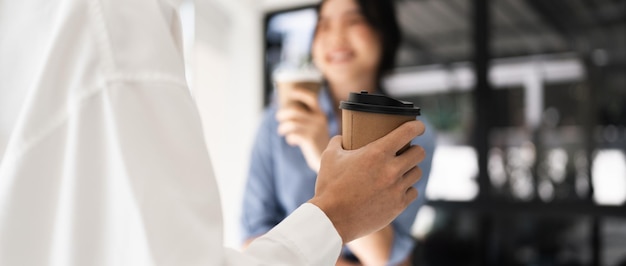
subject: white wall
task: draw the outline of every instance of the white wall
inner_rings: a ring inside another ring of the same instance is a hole
[[[256,1],[208,0],[196,0],[195,45],[192,53],[193,77],[191,85],[203,121],[205,136],[220,189],[224,216],[225,236],[225,245],[239,248],[239,219],[243,189],[249,163],[250,148],[262,111],[262,16]]]
[[[192,70],[190,84],[203,121],[205,136],[220,189],[224,216],[225,245],[238,248],[240,234],[239,221],[243,191],[249,165],[249,155],[253,139],[262,114],[263,84],[262,74],[263,68],[263,15],[269,11],[319,3],[320,0],[195,0],[195,43],[188,59]]]

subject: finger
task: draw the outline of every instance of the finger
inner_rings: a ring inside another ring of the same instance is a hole
[[[423,123],[418,120],[410,121],[403,124],[385,136],[371,143],[374,146],[378,146],[381,150],[389,152],[394,154],[402,148],[413,139],[418,136],[424,133],[425,127]]]
[[[335,149],[340,148],[338,149],[343,149],[342,146],[342,136],[340,135],[338,135],[331,138],[327,147],[327,148],[331,148],[331,147]]]
[[[403,175],[403,178],[400,179],[399,185],[403,188],[411,187],[420,180],[421,180],[422,175],[422,171],[420,167],[419,166],[415,166],[410,170]]]
[[[304,120],[310,117],[311,115],[310,113],[305,110],[301,107],[296,105],[291,105],[288,107],[280,108],[276,113],[275,118],[276,116],[277,121],[281,122],[291,120]]]
[[[300,135],[296,134],[289,134],[285,136],[285,137],[286,142],[291,146],[299,146],[300,142],[301,144],[303,139]]]
[[[410,169],[418,164],[423,161],[426,156],[426,152],[421,146],[417,145],[411,145],[405,152],[398,156],[397,161],[401,167],[398,168],[405,171],[411,170]]]
[[[425,157],[425,153],[423,149],[419,146],[411,146],[406,152],[395,158],[390,162],[392,167],[390,169],[397,172],[391,173],[397,177],[396,182],[400,182],[402,180],[406,178],[408,172],[415,171],[414,168],[416,168],[418,163]],[[406,182],[410,182],[415,180],[404,181]],[[408,186],[405,183],[403,186],[404,187]]]
[[[279,124],[277,131],[279,135],[284,136],[290,134],[298,133],[304,131],[304,127],[302,123],[296,121],[290,120],[292,121],[286,121]]]
[[[334,161],[332,158],[338,154],[344,151],[342,144],[342,137],[341,135],[337,135],[333,137],[332,137],[327,145],[326,149],[322,152],[322,157],[320,168],[319,170],[320,172],[324,170],[324,167],[321,166],[326,161]]]
[[[312,111],[315,112],[320,112],[321,110],[318,101],[317,97],[317,93],[305,88],[295,87],[291,92],[288,97],[292,100],[298,101],[301,102]]]
[[[418,197],[418,193],[419,194],[417,189],[413,187],[409,187],[406,191],[405,196],[405,205],[407,206]]]

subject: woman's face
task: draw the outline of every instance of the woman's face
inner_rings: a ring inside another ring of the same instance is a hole
[[[316,65],[320,69],[331,84],[349,82],[366,79],[373,81],[381,58],[381,46],[378,34],[370,27],[365,18],[361,13],[358,4],[353,0],[327,0],[321,8],[315,37],[313,43],[313,59]]]

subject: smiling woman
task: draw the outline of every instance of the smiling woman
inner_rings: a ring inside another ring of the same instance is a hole
[[[340,102],[346,100],[350,92],[367,91],[371,93],[386,93],[381,81],[386,73],[393,68],[401,34],[396,19],[393,1],[361,0],[326,0],[316,7],[317,15],[312,41],[311,57],[314,64],[323,73],[325,86],[318,95],[297,86],[289,96],[307,106],[273,104],[267,109],[252,150],[251,166],[244,195],[242,224],[244,243],[264,233],[313,195],[320,158],[331,137],[341,133],[341,113],[338,107]],[[424,135],[411,141],[426,150],[427,158],[419,166],[424,174],[422,180],[414,185],[421,196],[391,224],[379,231],[349,243],[338,261],[337,265],[403,265],[409,263],[414,244],[410,231],[418,209],[425,201],[424,196],[434,150],[434,128],[420,116],[427,129]],[[291,38],[296,32],[276,34],[278,17],[268,20],[268,62],[278,55],[271,53],[275,47],[281,54],[282,62],[293,59]],[[297,14],[303,18],[309,17],[309,10],[292,11],[289,15]],[[283,43],[272,47],[274,39],[281,39]],[[286,97],[281,89],[281,98]]]
[[[330,87],[335,88],[332,95],[337,99],[341,99],[351,91],[366,90],[373,92],[376,88],[377,69],[381,60],[381,39],[377,32],[370,26],[357,4],[353,1],[326,1],[320,10],[319,19],[313,46],[313,58],[315,63],[322,71],[328,79]]]
[[[394,67],[395,57],[400,40],[400,34],[392,4],[388,3],[384,4],[379,1],[360,0],[354,1],[335,1],[329,0],[322,3],[318,10],[319,17],[312,49],[314,63],[325,73],[331,87],[341,88],[337,93],[333,93],[336,99],[341,99],[346,97],[350,91],[368,90],[373,91],[381,88],[380,81],[384,74]]]

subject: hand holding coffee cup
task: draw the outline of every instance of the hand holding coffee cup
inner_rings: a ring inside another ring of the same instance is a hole
[[[322,78],[321,73],[313,69],[289,69],[276,72],[275,76],[276,86],[278,91],[279,108],[276,114],[276,118],[279,123],[278,128],[278,134],[285,137],[286,142],[290,145],[300,147],[309,167],[313,170],[317,172],[319,169],[322,153],[326,147],[330,139],[327,123],[327,119],[325,114],[319,105],[318,98],[318,94],[321,88],[321,84]]]
[[[276,86],[279,105],[285,107],[291,104],[296,104],[302,106],[300,107],[309,108],[305,104],[297,100],[297,95],[293,95],[299,90],[312,93],[316,97],[321,89],[322,79],[323,79],[322,75],[319,71],[312,67],[300,68],[290,68],[284,67],[276,70],[273,77]]]

